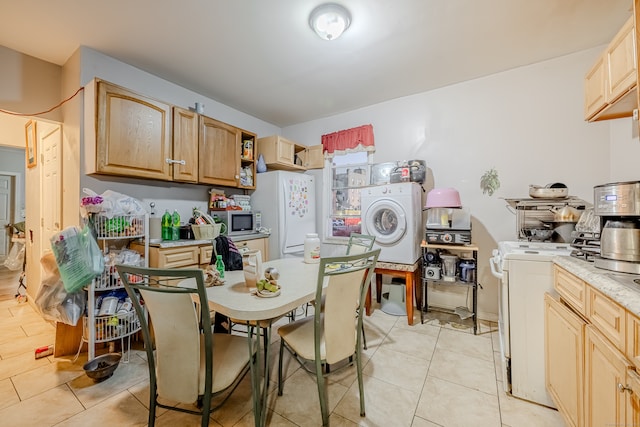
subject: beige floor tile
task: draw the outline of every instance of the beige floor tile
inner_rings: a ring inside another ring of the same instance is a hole
[[[213,412],[212,418],[222,426],[234,426],[247,414],[252,412],[252,395],[250,375],[248,373],[245,377],[234,391],[220,408]],[[272,390],[276,391],[275,383],[272,383]]]
[[[33,351],[0,360],[0,380],[14,376],[43,366],[50,365],[51,363],[50,359],[45,357],[46,358],[35,359]]]
[[[55,361],[57,362],[47,364],[12,377],[13,382],[22,401],[50,389],[66,383],[80,377],[84,377],[83,362],[79,361],[72,363],[65,361]]]
[[[494,362],[468,356],[458,353],[441,349],[437,347],[434,353],[429,370],[429,376],[431,376],[490,394],[496,395],[497,391],[496,386],[496,379]]]
[[[494,351],[494,364],[496,376],[496,380],[500,382],[503,380],[503,375],[502,358],[501,353],[498,351]]]
[[[406,329],[410,331],[432,336],[437,338],[440,331],[440,327],[429,323],[421,323],[419,318],[415,320],[413,325],[409,325],[404,321],[397,321],[394,328]]]
[[[493,351],[490,337],[469,334],[457,331],[443,329],[440,334],[438,340],[438,348],[444,350],[456,352],[461,354],[483,359],[489,361],[493,361]]]
[[[20,401],[19,397],[14,387],[12,382],[8,379],[0,380],[0,409],[16,404]]]
[[[55,332],[50,332],[48,333],[40,334],[0,344],[0,358],[4,359],[29,352],[32,358],[33,357],[35,349],[47,345],[53,344],[55,340]]]
[[[123,391],[149,377],[146,361],[137,356],[137,354],[132,354],[129,363],[120,363],[112,376],[106,380],[96,383],[86,375],[81,375],[68,383],[70,387],[85,407],[89,408],[105,400],[110,397]]]
[[[298,425],[288,420],[284,417],[278,414],[273,411],[268,411],[267,416],[266,425],[270,427],[296,427]],[[255,422],[254,417],[252,412],[247,414],[236,424],[232,427],[255,427]]]
[[[21,325],[27,336],[39,335],[40,334],[51,333],[55,334],[55,328],[52,324],[42,320],[41,317],[37,319],[32,320],[25,322],[23,321]]]
[[[318,390],[315,375],[310,374],[303,370],[298,370],[292,376],[288,378],[284,384],[283,396],[277,396],[276,392],[269,394],[269,408],[281,416],[302,427],[311,426],[317,426],[321,425],[321,416]],[[333,381],[329,375],[328,380],[328,402],[329,410],[332,411],[347,391],[347,387]]]
[[[411,425],[411,427],[440,427],[439,425],[431,422],[422,418],[415,416]]]
[[[156,417],[155,426],[158,427],[174,427],[178,426],[183,427],[197,427],[201,426],[201,416],[174,411],[166,411],[165,413]],[[222,426],[214,420],[210,419],[209,424],[210,427],[225,427]],[[145,427],[147,425],[146,420],[144,424]]]
[[[147,426],[148,413],[142,404],[132,395],[126,390],[107,399],[100,405],[88,409],[55,426],[58,427],[83,427],[93,425],[132,426]]]
[[[369,363],[364,369],[365,374],[380,380],[417,393],[421,392],[429,367],[429,362],[421,358],[412,355],[399,352],[385,348],[380,348],[374,355]]]
[[[432,377],[428,376],[416,410],[415,415],[436,424],[448,427],[465,427],[469,426],[480,427],[501,427],[500,410],[497,395],[492,395]]]
[[[66,385],[61,385],[17,404],[0,410],[0,419],[3,425],[15,427],[51,426],[55,425],[84,410],[84,408]]]
[[[335,413],[361,426],[384,426],[407,427],[411,425],[419,394],[401,388],[372,377],[365,376],[364,383],[365,407],[365,417],[360,417],[360,408],[359,389],[357,383],[353,384],[335,409]]]
[[[562,417],[558,411],[541,405],[532,404],[511,396],[507,395],[500,389],[499,398],[500,408],[502,416],[502,421],[505,426],[514,427],[563,427],[565,424]]]
[[[385,338],[380,347],[402,353],[411,355],[422,359],[426,361],[430,360],[438,340],[436,337],[415,332],[410,329],[397,328]]]

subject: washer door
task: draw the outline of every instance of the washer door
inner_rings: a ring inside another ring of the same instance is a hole
[[[400,241],[406,233],[407,225],[405,213],[401,205],[394,201],[389,199],[379,199],[371,204],[367,209],[363,218],[363,224],[368,234],[376,236],[376,243],[382,245],[393,245]]]

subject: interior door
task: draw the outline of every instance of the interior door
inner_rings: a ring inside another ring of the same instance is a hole
[[[9,252],[11,231],[13,230],[8,227],[12,220],[12,216],[14,199],[14,177],[11,175],[0,175],[0,264],[4,263],[4,261]]]
[[[61,230],[61,176],[60,172],[61,162],[60,156],[61,140],[61,127],[59,126],[43,136],[40,145],[42,152],[42,162],[43,166],[42,173],[41,215],[43,228],[42,232],[43,246],[43,252],[51,246],[48,243],[53,235]]]

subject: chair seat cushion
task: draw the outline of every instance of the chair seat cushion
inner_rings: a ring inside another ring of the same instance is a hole
[[[286,342],[293,351],[301,357],[308,360],[315,360],[314,335],[314,316],[309,316],[284,325],[278,329],[278,333],[282,339]],[[324,333],[320,343],[321,360],[325,360],[325,350]]]
[[[249,362],[249,355],[247,338],[223,333],[213,335],[213,379],[212,392],[214,393],[223,390],[231,385],[237,377],[240,372],[246,367]],[[201,345],[199,393],[201,396],[204,392],[204,382],[206,370],[204,351],[204,341],[202,338]],[[219,366],[224,366],[224,369],[218,369]]]

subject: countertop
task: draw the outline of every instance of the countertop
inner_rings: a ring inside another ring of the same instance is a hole
[[[615,301],[623,307],[640,318],[640,285],[633,282],[634,279],[640,279],[640,276],[631,274],[617,272],[596,268],[594,264],[580,259],[568,256],[557,256],[553,258],[553,262],[565,269]]]
[[[212,240],[202,240],[182,239],[175,241],[150,241],[149,246],[152,247],[167,248],[187,246],[212,244]],[[262,233],[248,233],[250,234],[239,235],[235,235],[230,237],[232,241],[243,241],[263,238],[267,238],[271,235]]]

